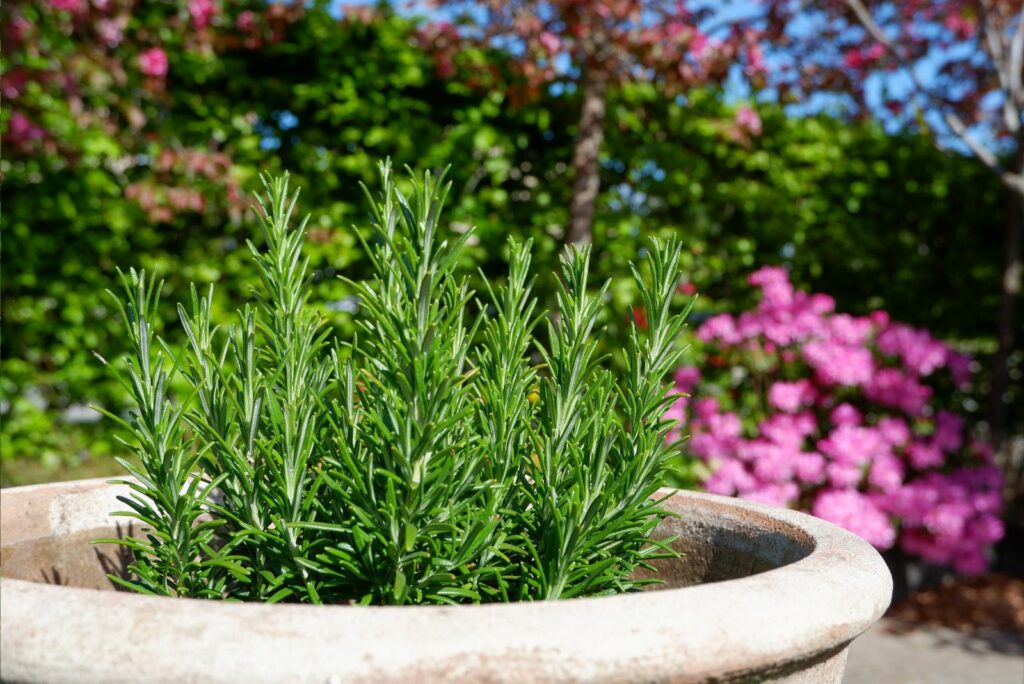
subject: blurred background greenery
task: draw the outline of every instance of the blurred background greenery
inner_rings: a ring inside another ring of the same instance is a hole
[[[218,284],[219,315],[225,320],[255,278],[244,244],[253,229],[249,198],[259,172],[289,170],[303,189],[301,211],[312,213],[309,236],[317,302],[344,334],[359,306],[335,274],[359,278],[364,265],[352,226],[365,224],[360,182],[373,183],[375,162],[385,156],[421,169],[452,164],[451,227],[458,232],[476,225],[472,266],[497,274],[504,272],[504,245],[510,233],[535,239],[541,271],[550,273],[564,237],[572,186],[571,157],[580,104],[578,93],[545,91],[526,101],[512,97],[506,54],[474,48],[459,55],[456,74],[440,71],[422,37],[422,24],[386,8],[335,15],[325,9],[241,1],[229,4],[217,29],[187,30],[194,17],[178,2],[131,4],[131,13],[77,16],[73,0],[47,3],[15,1],[3,5],[3,106],[2,373],[0,380],[0,447],[3,485],[112,472],[110,456],[119,450],[110,428],[89,406],[125,410],[124,397],[93,354],[115,357],[124,349],[105,289],[116,286],[116,267],[153,268],[168,279],[164,312],[168,336],[176,340],[173,302],[186,296],[188,281]],[[861,314],[877,307],[975,353],[982,370],[995,347],[1005,189],[973,159],[937,150],[925,134],[886,134],[878,124],[843,121],[825,116],[793,117],[778,105],[755,105],[761,129],[755,134],[736,125],[739,103],[712,86],[673,99],[648,84],[635,83],[610,90],[594,238],[598,276],[622,275],[649,235],[679,233],[687,246],[687,278],[701,297],[696,315],[748,306],[745,278],[757,265],[785,264],[798,286],[835,296],[840,310]],[[632,287],[623,279],[614,291],[608,348],[614,350],[634,305]],[[984,384],[963,408],[983,423]],[[1014,359],[1011,394],[1020,397],[1020,358]],[[1021,434],[1021,402],[1012,401],[1014,434]],[[162,75],[158,55],[145,53],[158,43],[166,59]]]

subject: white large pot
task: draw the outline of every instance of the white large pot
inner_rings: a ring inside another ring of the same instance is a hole
[[[118,534],[109,512],[123,507],[114,498],[123,488],[95,480],[5,489],[0,494],[0,677],[4,682],[330,682],[737,681],[840,682],[850,642],[877,620],[890,602],[891,578],[879,555],[863,540],[822,520],[794,512],[712,495],[679,492],[664,503],[681,517],[666,520],[659,532],[681,536],[676,546],[687,555],[659,568],[668,585],[656,590],[602,598],[508,604],[407,607],[265,605],[147,597],[113,590],[104,574],[124,566],[117,549],[90,546],[89,540]]]

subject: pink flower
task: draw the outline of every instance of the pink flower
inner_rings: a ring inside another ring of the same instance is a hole
[[[748,282],[752,285],[758,286],[762,292],[762,303],[769,308],[785,307],[791,304],[793,300],[793,288],[790,283],[787,271],[781,267],[769,267],[765,266],[751,274],[748,278]],[[742,108],[737,114],[737,118],[744,109],[750,112],[744,116],[757,115],[747,108]]]
[[[18,42],[24,39],[26,35],[30,32],[33,26],[31,22],[19,15],[15,15],[10,25],[11,31],[11,37],[13,41]]]
[[[814,515],[834,523],[860,536],[878,549],[889,549],[895,541],[896,531],[887,516],[875,506],[871,499],[855,491],[827,490],[818,495],[814,503],[812,511]]]
[[[863,69],[866,64],[866,61],[862,52],[858,49],[853,49],[845,52],[843,63],[848,68],[858,70]]]
[[[971,377],[971,368],[972,360],[970,355],[950,350],[947,354],[947,364],[954,383],[961,389],[969,388]]]
[[[676,399],[665,413],[665,420],[670,421],[674,421],[675,425],[671,428],[665,436],[665,441],[671,444],[680,439],[683,435],[682,426],[686,424],[686,408],[689,401],[684,395]]]
[[[28,83],[28,75],[26,71],[22,70],[8,70],[6,73],[0,74],[0,94],[7,99],[17,99],[25,89]]]
[[[235,24],[237,29],[244,32],[250,32],[255,26],[255,14],[250,10],[245,10],[238,15]]]
[[[188,11],[191,17],[194,28],[198,31],[205,29],[211,22],[214,16],[218,13],[219,9],[213,0],[188,0]]]
[[[870,484],[884,492],[892,492],[902,486],[905,474],[903,462],[889,451],[878,456],[871,465],[868,480]]]
[[[806,378],[793,382],[786,382],[780,381],[773,384],[769,390],[768,400],[771,405],[782,411],[790,413],[798,411],[801,407],[811,405],[815,397],[814,387]]]
[[[868,398],[885,406],[901,409],[911,416],[916,417],[922,415],[926,406],[932,395],[932,389],[921,384],[898,369],[888,368],[883,368],[876,373],[865,390],[865,394]]]
[[[821,484],[825,479],[826,462],[820,453],[813,452],[802,452],[796,459],[794,466],[794,473],[799,480],[807,484]]]
[[[720,437],[737,437],[740,435],[742,428],[741,422],[737,414],[730,412],[726,412],[709,416],[706,421],[708,430],[713,434]]]
[[[793,478],[794,450],[777,444],[760,440],[753,440],[744,444],[747,451],[744,459],[751,463],[755,474],[762,482],[771,483],[785,483]]]
[[[968,38],[975,32],[975,19],[967,17],[961,14],[951,14],[947,15],[943,23],[946,28],[953,32],[956,37],[961,40]]]
[[[870,334],[873,326],[871,320],[867,318],[855,317],[845,314],[834,314],[829,320],[829,330],[835,339],[847,344],[858,345],[863,344]]]
[[[876,425],[876,428],[884,440],[894,447],[902,446],[908,442],[910,438],[910,431],[905,421],[899,418],[888,416],[880,419]]]
[[[994,450],[991,444],[975,438],[971,438],[968,447],[973,457],[982,462],[990,465],[994,464]]]
[[[966,519],[970,514],[970,509],[958,502],[940,503],[929,510],[924,516],[923,521],[925,529],[937,536],[958,537],[963,533]]]
[[[694,408],[695,414],[699,420],[706,423],[708,421],[719,412],[719,405],[717,400],[713,398],[704,398],[695,402]]]
[[[815,369],[817,378],[825,384],[854,386],[866,384],[871,378],[874,371],[874,364],[870,351],[861,347],[850,346],[831,341],[813,341],[803,346],[803,355],[808,364]]]
[[[735,448],[733,439],[724,438],[705,432],[695,432],[690,437],[689,442],[692,453],[706,462],[720,461],[733,457]]]
[[[837,426],[825,439],[819,441],[817,445],[820,452],[840,463],[860,465],[872,460],[879,454],[888,451],[887,446],[877,431],[872,428],[860,427],[846,424]]]
[[[866,49],[855,48],[846,52],[844,56],[844,64],[847,68],[857,70],[862,70],[871,66],[884,55],[885,50],[883,46],[877,43]]]
[[[553,54],[558,53],[562,46],[561,41],[557,36],[550,32],[544,31],[539,36],[538,41],[543,49],[549,54]]]
[[[990,544],[997,542],[1002,539],[1005,534],[1005,528],[1003,523],[998,517],[991,515],[982,515],[976,517],[967,524],[965,534],[966,538],[977,540],[981,543]]]
[[[708,342],[716,340],[727,345],[738,343],[740,338],[736,330],[734,319],[729,314],[720,314],[710,318],[702,324],[697,333],[698,338],[703,341]]]
[[[948,411],[938,411],[936,418],[936,428],[933,437],[933,442],[938,448],[950,453],[958,451],[963,445],[963,435],[964,423],[963,418]]]
[[[739,461],[729,460],[721,463],[704,485],[709,492],[725,495],[733,495],[742,490],[748,490],[755,486],[755,480]]]
[[[670,421],[674,421],[676,425],[671,428],[666,436],[666,441],[671,444],[682,437],[682,432],[681,427],[686,423],[686,409],[688,406],[688,397],[678,397],[664,414],[664,419]]]
[[[909,460],[914,467],[920,469],[933,468],[941,465],[944,461],[944,457],[941,450],[932,443],[917,440],[907,447],[907,453]]]
[[[695,30],[690,41],[688,47],[690,53],[696,60],[701,61],[706,56],[711,44],[707,36]]]
[[[835,300],[831,296],[819,293],[811,296],[810,301],[810,306],[815,313],[822,314],[827,314],[833,312],[835,307]]]
[[[759,486],[743,493],[743,498],[748,500],[775,506],[785,507],[791,504],[798,494],[798,487],[793,483],[785,483],[781,484],[772,484]]]
[[[61,11],[66,11],[72,13],[78,13],[83,12],[86,8],[85,0],[49,0],[50,6],[56,10]]]
[[[679,391],[689,393],[695,388],[701,377],[699,368],[693,367],[682,367],[677,369],[674,375],[675,385]]]
[[[755,44],[748,47],[748,65],[745,71],[746,75],[752,76],[766,72],[766,65],[764,57],[764,52],[760,45]]]
[[[864,470],[863,466],[855,463],[832,462],[827,464],[825,470],[828,481],[838,489],[856,489],[860,484],[864,475]]]
[[[101,19],[96,22],[96,30],[97,34],[103,42],[109,49],[113,49],[119,46],[123,39],[123,31],[126,19]]]
[[[945,365],[949,350],[945,344],[932,338],[926,331],[899,324],[892,324],[878,335],[876,342],[879,350],[886,354],[900,357],[908,369],[923,377],[929,375],[935,370]]]
[[[984,573],[988,568],[989,563],[983,552],[978,549],[965,549],[957,551],[954,555],[951,562],[955,570],[959,573],[967,575],[978,575]]]
[[[666,412],[664,417],[667,420],[685,421],[685,412],[688,402],[686,397],[678,397]]]
[[[779,445],[799,449],[806,438],[814,432],[816,424],[812,414],[805,413],[796,415],[786,414],[776,414],[768,417],[757,426],[760,435]]]
[[[830,414],[829,420],[835,426],[853,426],[860,425],[862,421],[862,415],[855,407],[848,403],[844,402],[833,409]]]
[[[16,141],[23,142],[33,140],[39,140],[45,137],[45,131],[40,127],[36,125],[26,116],[22,112],[14,111],[9,121],[8,135]]]
[[[163,78],[167,75],[169,66],[167,56],[163,49],[155,46],[144,51],[139,55],[138,60],[140,71],[147,76],[155,78]]]
[[[762,122],[760,117],[757,112],[747,106],[741,106],[737,111],[735,117],[736,124],[750,134],[756,136],[762,134]]]

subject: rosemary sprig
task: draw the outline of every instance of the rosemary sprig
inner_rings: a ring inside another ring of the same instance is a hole
[[[305,223],[292,224],[298,194],[289,192],[287,177],[264,180],[260,245],[249,244],[262,284],[233,324],[221,330],[212,324],[212,291],[201,297],[193,288],[190,307],[178,306],[188,343],[177,360],[149,327],[160,287],[134,270],[124,277],[125,299],[119,304],[134,351],[120,373],[139,407],[123,425],[140,468],[125,461],[134,495],[123,500],[148,534],[121,540],[136,556],[128,586],[148,593],[272,602],[447,603],[567,598],[629,590],[641,585],[630,573],[669,548],[649,535],[666,514],[652,497],[664,480],[668,461],[665,376],[679,361],[678,341],[685,315],[671,313],[681,249],[677,242],[651,245],[647,277],[633,269],[649,319],[646,332],[634,326],[621,383],[606,369],[600,341],[605,285],[589,290],[589,249],[572,249],[563,257],[557,320],[538,310],[530,279],[531,243],[510,243],[509,274],[500,287],[485,281],[481,298],[457,270],[468,233],[452,238],[440,226],[448,184],[428,172],[403,194],[385,161],[378,196],[366,191],[372,224],[362,244],[375,275],[364,282],[351,282],[364,312],[353,340],[335,341],[309,304],[309,268],[302,253]],[[182,374],[192,392],[173,402],[165,389],[174,375]],[[543,322],[546,345],[534,335]]]

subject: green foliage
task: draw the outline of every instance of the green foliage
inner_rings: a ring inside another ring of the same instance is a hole
[[[478,302],[466,276],[458,275],[460,256],[473,232],[447,236],[440,221],[450,185],[428,173],[404,195],[381,164],[382,192],[370,200],[373,231],[362,244],[372,268],[369,279],[348,282],[362,304],[351,343],[337,342],[310,301],[310,259],[302,252],[308,223],[292,224],[298,194],[289,194],[287,177],[266,181],[261,207],[262,246],[248,244],[262,284],[231,326],[212,324],[213,292],[177,309],[189,344],[179,357],[155,334],[151,323],[161,287],[135,270],[124,278],[126,298],[120,309],[132,352],[118,375],[136,405],[127,421],[110,414],[131,436],[125,442],[139,463],[125,462],[134,495],[121,499],[147,531],[145,539],[101,540],[126,545],[136,556],[127,586],[153,594],[275,602],[407,604],[552,599],[627,591],[647,582],[630,574],[671,550],[650,534],[666,514],[653,496],[665,480],[673,448],[665,439],[672,424],[661,417],[671,401],[662,378],[681,361],[680,337],[686,314],[671,313],[682,249],[676,240],[651,245],[647,278],[633,269],[636,286],[649,312],[645,331],[634,324],[625,353],[627,372],[619,383],[600,354],[601,316],[607,283],[595,294],[589,291],[589,249],[571,249],[562,257],[557,321],[539,314],[529,278],[532,244],[511,241],[508,282],[497,287],[484,278],[486,298]],[[183,375],[188,389],[171,399],[174,375]],[[547,344],[533,332],[546,319]]]
[[[317,4],[280,20],[285,5],[248,1],[230,4],[209,30],[198,36],[188,27],[186,3],[138,3],[119,48],[105,50],[88,21],[72,22],[45,3],[7,2],[0,12],[27,17],[35,28],[21,43],[8,39],[0,64],[8,77],[52,69],[55,76],[33,81],[0,114],[3,137],[3,372],[0,381],[0,451],[3,483],[12,483],[11,459],[22,458],[89,467],[119,448],[104,424],[77,424],[70,417],[90,403],[122,415],[129,397],[92,356],[94,350],[114,359],[126,350],[115,310],[101,292],[117,279],[116,265],[130,262],[165,277],[165,294],[187,300],[190,284],[217,285],[210,307],[214,324],[232,321],[233,304],[261,282],[244,243],[256,217],[238,197],[258,187],[259,169],[288,170],[306,190],[301,207],[316,217],[307,230],[311,301],[343,338],[355,332],[353,286],[332,276],[342,271],[359,281],[371,263],[351,225],[364,217],[359,183],[372,182],[375,160],[388,155],[432,168],[453,162],[447,227],[458,233],[475,224],[459,258],[491,278],[507,272],[511,238],[531,241],[541,307],[554,307],[555,279],[571,193],[570,159],[578,102],[574,93],[514,102],[480,75],[504,69],[504,55],[474,50],[460,55],[457,76],[443,79],[418,39],[419,24],[387,10],[337,19]],[[788,117],[782,110],[761,107],[762,135],[736,135],[732,109],[713,92],[691,92],[685,102],[666,99],[650,86],[636,85],[611,94],[591,270],[597,282],[623,274],[650,237],[685,237],[688,249],[681,257],[686,280],[702,292],[702,308],[737,309],[747,303],[742,279],[758,264],[785,263],[798,285],[829,293],[849,312],[886,308],[898,319],[985,345],[997,312],[1001,190],[972,161],[935,151],[924,137],[890,137],[874,126]],[[601,348],[621,372],[637,290],[628,279],[615,279],[609,289],[608,339]],[[159,39],[169,58],[169,74],[159,87],[137,74],[136,55]],[[24,111],[48,132],[37,148],[23,149],[10,132],[12,111]],[[171,306],[151,312],[174,350],[187,343]],[[234,25],[245,10],[256,14],[260,40],[251,43]],[[82,101],[67,98],[61,83],[72,78]],[[173,198],[190,200],[174,210]]]
[[[188,448],[186,439],[185,404],[174,406],[167,400],[168,379],[177,372],[177,365],[170,352],[156,336],[150,322],[162,286],[133,269],[122,277],[125,294],[124,303],[111,294],[120,311],[133,355],[115,375],[133,399],[136,407],[127,420],[112,414],[106,414],[134,437],[123,443],[142,465],[117,459],[136,480],[127,482],[134,493],[118,498],[132,510],[118,515],[133,517],[147,526],[146,538],[106,540],[129,547],[144,561],[134,563],[129,569],[140,577],[136,584],[111,574],[111,580],[146,593],[213,597],[219,589],[203,585],[206,561],[199,559],[210,550],[216,521],[199,521],[221,478],[206,482],[191,476],[202,453]]]
[[[876,124],[851,124],[826,117],[797,118],[770,104],[758,107],[763,131],[755,137],[734,124],[734,110],[712,93],[693,92],[685,102],[667,101],[651,89],[637,86],[622,93],[610,110],[613,132],[608,141],[609,166],[602,181],[618,187],[629,202],[610,192],[603,200],[603,245],[624,251],[637,232],[661,231],[687,235],[692,256],[686,270],[707,304],[717,300],[736,311],[749,305],[745,275],[763,265],[786,265],[796,285],[832,295],[840,308],[860,315],[882,307],[897,319],[924,327],[943,338],[987,338],[998,308],[1004,194],[995,179],[973,160],[937,151],[927,136],[889,135]]]

